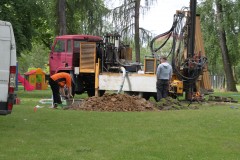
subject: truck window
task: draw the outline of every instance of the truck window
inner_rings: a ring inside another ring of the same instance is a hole
[[[58,40],[54,48],[54,52],[65,52],[65,41],[63,40]]]
[[[67,43],[67,52],[70,53],[71,53],[72,49],[71,51],[72,45],[71,44],[71,40],[68,40]]]
[[[80,42],[82,41],[76,40],[74,42],[74,53],[77,53],[78,52],[79,54],[80,50]]]

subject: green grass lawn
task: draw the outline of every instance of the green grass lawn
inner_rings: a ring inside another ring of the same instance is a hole
[[[43,105],[39,104],[39,100],[43,98],[51,98],[51,90],[43,91],[36,91],[28,92],[21,89],[17,92],[21,100],[21,105],[15,105],[12,114],[5,116],[0,116],[0,124],[1,128],[0,137],[0,160],[184,160],[189,159],[198,160],[235,160],[240,159],[240,105],[235,103],[217,106],[202,104],[198,110],[158,111],[160,112],[107,112],[79,111],[56,109],[47,108],[51,105]],[[44,106],[44,108],[39,108],[35,113],[33,109],[37,105]],[[238,97],[239,93],[233,93]]]

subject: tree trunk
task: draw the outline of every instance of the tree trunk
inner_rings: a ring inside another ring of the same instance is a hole
[[[226,35],[224,27],[222,23],[220,23],[224,21],[222,13],[223,13],[222,10],[223,10],[222,7],[221,0],[216,0],[217,16],[218,29],[219,37],[219,41],[221,49],[222,57],[224,66],[224,70],[226,77],[227,91],[230,91],[237,92],[236,86],[233,75],[232,66],[229,57],[227,44],[226,39]]]
[[[67,34],[66,25],[66,11],[65,13],[66,9],[66,0],[58,0],[58,19],[59,29],[59,33],[57,34],[62,35],[63,35]]]
[[[140,0],[136,0],[135,3],[135,33],[134,38],[135,44],[135,48],[136,62],[140,62],[140,40],[139,36],[140,38],[139,33],[139,16],[140,4]]]

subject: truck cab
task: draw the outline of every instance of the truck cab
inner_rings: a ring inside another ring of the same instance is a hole
[[[61,71],[69,72],[74,70],[74,67],[79,67],[80,50],[80,46],[81,42],[101,42],[102,40],[102,38],[97,36],[85,35],[65,35],[61,36],[57,36],[52,47],[49,59],[50,71],[50,75],[52,75]]]
[[[94,95],[95,77],[94,73],[88,70],[89,65],[95,65],[97,59],[100,52],[99,49],[103,41],[101,37],[89,35],[64,35],[56,37],[52,47],[51,52],[49,55],[49,63],[50,75],[60,72],[65,72],[70,73],[73,80],[73,87],[72,92],[79,94],[83,93],[86,91],[90,97]]]
[[[0,58],[0,92],[1,90],[0,99],[0,115],[6,115],[11,113],[12,111],[15,96],[14,95],[16,72],[16,47],[14,35],[11,23],[9,22],[4,21],[0,21]]]

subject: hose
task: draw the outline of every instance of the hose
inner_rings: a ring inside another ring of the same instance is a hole
[[[122,78],[122,82],[118,91],[117,92],[118,95],[122,90],[124,83],[126,75],[126,71],[124,67],[120,67],[120,68],[123,73]]]
[[[189,23],[187,18],[182,12],[178,12],[180,13],[174,15],[173,23],[172,26],[170,30],[164,33],[160,34],[153,38],[153,39],[150,43],[150,49],[153,55],[163,47],[167,43],[171,36],[172,36],[172,46],[169,53],[167,57],[170,55],[172,56],[172,67],[175,74],[181,79],[190,82],[188,83],[193,83],[199,76],[202,71],[204,66],[207,62],[207,61],[206,57],[200,58],[199,61],[201,63],[197,63],[189,61],[188,61],[182,62],[182,53],[181,49],[182,45],[186,45],[184,37],[187,30],[186,25],[190,25],[187,23]],[[190,70],[187,74],[183,74],[180,70],[180,68],[185,68],[187,63],[191,64],[190,63],[194,64],[195,67]],[[158,39],[167,36],[163,43],[157,48],[153,47],[154,42]],[[187,8],[183,8],[182,11],[186,9]],[[193,57],[188,57],[190,58],[189,60]]]
[[[159,50],[164,46],[165,46],[165,45],[173,34],[174,30],[176,30],[177,27],[178,29],[179,22],[181,22],[184,16],[182,13],[180,13],[176,15],[175,13],[174,18],[172,26],[170,30],[164,33],[158,35],[154,37],[150,43],[150,49],[152,53],[153,54]],[[165,37],[163,36],[167,36],[166,40],[157,48],[153,48],[153,45],[156,40],[162,37]],[[174,35],[175,37],[175,34]]]

